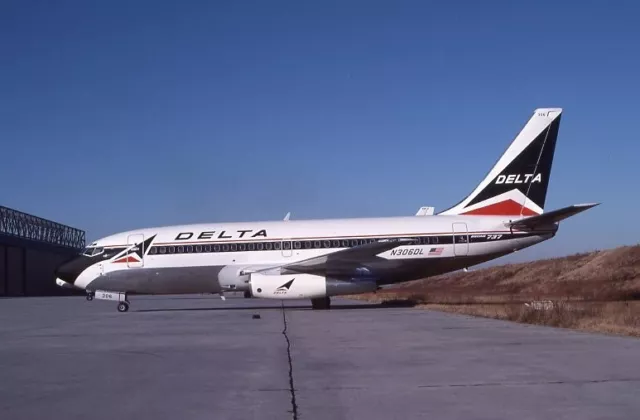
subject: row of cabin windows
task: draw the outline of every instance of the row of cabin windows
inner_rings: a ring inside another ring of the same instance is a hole
[[[237,243],[210,244],[200,245],[154,246],[149,250],[149,255],[160,254],[169,254],[223,252],[232,252],[255,251],[316,249],[321,248],[344,248],[353,247],[379,241],[386,238],[367,238],[365,239],[342,239],[306,241],[259,242]],[[452,243],[452,239],[451,235],[439,237],[435,236],[425,237],[415,237],[413,243],[415,245]]]

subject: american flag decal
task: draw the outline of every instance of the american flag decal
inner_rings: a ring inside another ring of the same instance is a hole
[[[441,255],[442,252],[444,248],[442,247],[438,247],[440,248],[431,248],[428,253],[428,255]]]

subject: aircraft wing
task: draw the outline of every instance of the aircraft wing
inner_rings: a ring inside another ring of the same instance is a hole
[[[324,255],[294,262],[276,267],[260,270],[257,272],[270,271],[276,269],[280,269],[280,274],[305,273],[323,275],[327,276],[334,275],[338,276],[353,275],[357,274],[359,270],[366,269],[370,266],[381,260],[377,255],[400,246],[412,244],[414,240],[409,238],[398,238],[364,244],[334,252]]]
[[[587,210],[600,204],[601,203],[590,203],[586,204],[578,204],[544,213],[540,215],[529,217],[509,223],[509,226],[516,228],[531,229],[541,226],[547,226],[561,221],[567,218]]]

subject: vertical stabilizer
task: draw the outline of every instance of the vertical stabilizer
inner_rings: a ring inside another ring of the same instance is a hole
[[[440,213],[444,215],[494,215],[527,216],[542,214],[543,212],[562,111],[562,108],[544,108],[535,110],[533,115],[485,178],[468,197],[453,207]]]

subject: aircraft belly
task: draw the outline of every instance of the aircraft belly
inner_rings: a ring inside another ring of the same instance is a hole
[[[486,254],[492,254],[505,252],[511,252],[531,246],[541,242],[550,238],[554,235],[551,234],[543,234],[545,235],[524,236],[520,238],[516,238],[504,240],[497,240],[493,242],[475,243],[470,243],[468,249],[468,255],[476,255],[478,256]]]
[[[402,265],[391,270],[382,272],[378,272],[379,278],[378,283],[382,285],[387,284],[391,284],[414,280],[422,279],[459,270],[464,268],[469,267],[500,257],[509,253],[509,251],[493,254],[475,255],[422,259],[404,260]]]
[[[525,248],[551,238],[553,234],[540,235],[499,241],[493,243],[469,244],[467,255],[461,255],[453,256],[452,245],[444,246],[449,252],[443,252],[444,256],[414,259],[410,258],[389,260],[390,264],[386,268],[384,263],[376,267],[376,273],[379,277],[379,284],[390,284],[426,278],[459,270],[483,263],[511,253],[516,250]]]
[[[123,291],[128,293],[149,294],[178,294],[201,293],[218,293],[221,289],[218,279],[218,274],[224,266],[200,266],[198,267],[171,267],[149,268],[129,268],[110,272],[97,278],[88,285],[87,289],[96,290]]]

